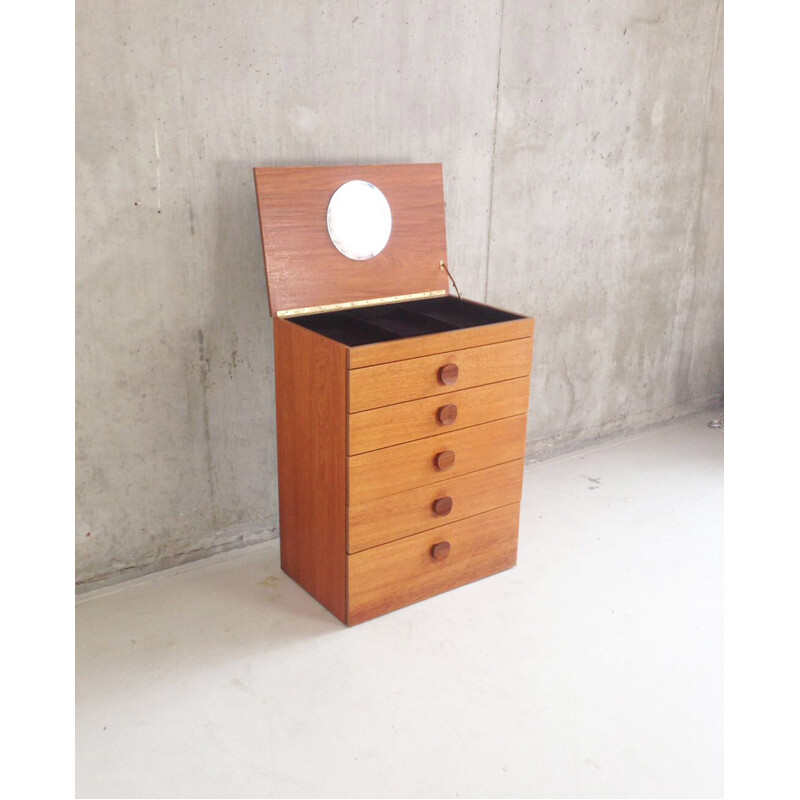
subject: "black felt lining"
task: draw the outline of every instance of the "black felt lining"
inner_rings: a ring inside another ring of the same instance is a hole
[[[461,300],[453,295],[386,305],[379,305],[291,318],[290,321],[348,346],[356,346],[502,322],[522,318],[517,315],[470,301]]]

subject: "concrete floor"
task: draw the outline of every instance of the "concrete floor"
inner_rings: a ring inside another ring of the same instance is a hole
[[[707,427],[712,413],[669,428],[527,467],[517,568],[348,630],[281,572],[276,541],[81,596],[77,605],[77,796],[84,797],[718,797],[722,795],[722,432]]]

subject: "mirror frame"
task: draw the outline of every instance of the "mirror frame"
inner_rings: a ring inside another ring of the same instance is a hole
[[[329,237],[338,251],[351,260],[364,261],[375,257],[384,250],[391,236],[392,228],[392,212],[386,197],[378,187],[368,181],[360,180],[350,180],[339,186],[329,201],[327,213],[327,224]]]

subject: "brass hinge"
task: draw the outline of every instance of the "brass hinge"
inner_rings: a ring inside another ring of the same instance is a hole
[[[436,290],[425,292],[395,296],[323,305],[278,311],[276,316],[280,318],[336,311],[376,305],[395,303],[427,298],[443,296],[447,294],[447,290]]]

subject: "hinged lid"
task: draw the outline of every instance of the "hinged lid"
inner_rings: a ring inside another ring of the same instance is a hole
[[[271,312],[273,316],[289,316],[346,307],[445,294],[448,288],[447,273],[441,264],[447,260],[443,185],[441,164],[404,164],[394,165],[271,168],[258,168],[254,170]],[[391,234],[385,248],[376,256],[363,260],[354,260],[342,254],[329,237],[327,222],[328,205],[334,193],[342,184],[353,180],[362,180],[374,184],[384,195],[392,212]]]

